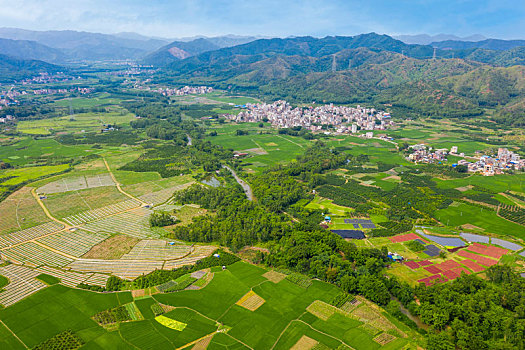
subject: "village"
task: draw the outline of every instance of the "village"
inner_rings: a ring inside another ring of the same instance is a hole
[[[285,128],[290,128],[299,126],[312,131],[319,131],[324,130],[323,125],[333,126],[337,133],[356,133],[360,130],[385,130],[394,124],[389,113],[359,106],[359,104],[356,108],[343,106],[336,106],[332,104],[313,107],[299,107],[293,108],[287,101],[280,100],[270,104],[263,103],[257,104],[248,104],[239,107],[246,108],[237,115],[234,114],[226,115],[226,118],[236,122],[270,122],[274,127]]]
[[[11,88],[8,90],[0,91],[0,111],[4,107],[15,105],[19,104],[19,98],[29,95],[56,95],[73,93],[77,93],[81,95],[91,94],[96,90],[94,88],[82,87],[77,87],[75,88],[57,88],[59,89],[51,88],[34,89],[32,90],[28,89],[18,90]]]
[[[520,155],[505,148],[499,148],[497,155],[483,155],[479,157],[468,157],[463,153],[458,153],[458,146],[452,146],[449,152],[448,148],[435,149],[424,144],[419,144],[408,147],[411,152],[405,159],[417,163],[436,163],[440,164],[447,161],[447,155],[462,157],[458,162],[451,165],[455,168],[458,166],[463,166],[467,172],[476,173],[480,173],[485,176],[490,176],[502,174],[506,171],[513,170],[525,170],[525,159],[521,159]]]
[[[213,92],[215,90],[211,87],[205,86],[186,86],[179,88],[175,88],[163,87],[153,88],[144,84],[151,83],[151,79],[147,79],[140,82],[133,82],[133,88],[140,90],[153,92],[158,93],[164,96],[179,96],[192,95],[205,94]],[[131,81],[126,81],[127,83],[131,83]]]

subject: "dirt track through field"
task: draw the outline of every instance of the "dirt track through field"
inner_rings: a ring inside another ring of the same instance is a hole
[[[138,198],[135,197],[128,193],[123,190],[122,189],[120,184],[117,180],[110,168],[105,158],[103,158],[105,165],[107,169],[119,192],[120,192],[126,196],[141,203],[143,205],[145,205],[148,204]]]
[[[67,229],[71,227],[70,225],[54,217],[49,211],[40,198],[36,192],[36,188],[33,188],[31,192],[34,197],[43,210],[46,216],[52,220],[60,224],[65,226],[66,228]]]

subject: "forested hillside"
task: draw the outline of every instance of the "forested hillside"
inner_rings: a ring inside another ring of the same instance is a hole
[[[506,51],[482,49],[442,50],[423,45],[407,45],[388,36],[371,33],[352,37],[328,37],[321,39],[306,37],[282,39],[264,39],[233,47],[208,52],[171,63],[157,78],[159,82],[165,81],[167,72],[170,79],[192,83],[213,84],[217,87],[248,93],[258,93],[270,100],[282,98],[292,101],[317,101],[341,103],[366,103],[387,105],[408,116],[428,115],[438,117],[466,117],[482,115],[486,108],[494,108],[491,116],[510,125],[520,126],[523,121],[523,110],[520,106],[525,98],[523,66],[519,66],[525,58],[525,52],[521,46]],[[436,59],[432,58],[435,51]]]

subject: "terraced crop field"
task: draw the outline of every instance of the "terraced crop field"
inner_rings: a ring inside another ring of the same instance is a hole
[[[49,194],[66,192],[71,191],[76,191],[91,188],[110,186],[115,186],[115,184],[110,175],[111,174],[105,173],[107,174],[101,174],[86,176],[69,177],[65,177],[59,180],[45,184],[37,189],[37,193],[42,194]]]
[[[115,275],[125,279],[134,279],[142,274],[146,274],[155,270],[163,268],[163,261],[127,260],[112,260],[90,259],[80,259],[70,263],[67,267],[72,269],[72,270],[86,273],[90,272],[97,273],[106,273]]]
[[[135,208],[139,207],[140,203],[134,200],[129,200],[115,204],[92,210],[87,211],[76,214],[63,218],[64,221],[71,225],[78,225],[89,222],[99,220],[106,217],[125,211]]]
[[[192,250],[190,245],[170,245],[166,240],[142,240],[134,246],[132,250],[127,254],[123,255],[121,259],[130,260],[169,260],[178,259],[184,256],[189,255]]]
[[[0,248],[10,247],[10,246],[31,240],[50,234],[59,230],[63,229],[63,226],[55,222],[51,222],[36,226],[23,230],[4,235],[0,235]]]
[[[109,237],[109,234],[99,233],[95,233],[82,230],[77,230],[73,231],[62,231],[58,233],[44,237],[37,241],[72,256],[79,257],[86,253],[95,245],[103,241]]]
[[[136,238],[143,239],[151,237],[159,237],[150,227],[149,222],[149,217],[153,211],[143,208],[137,208],[128,211],[94,221],[82,226],[87,230],[95,232],[102,232],[110,234],[125,234]]]
[[[0,268],[0,274],[7,277],[11,282],[4,288],[4,291],[0,292],[0,304],[7,307],[8,306],[14,304],[19,301],[41,289],[46,288],[45,284],[35,279],[40,273],[26,267],[11,264]]]
[[[20,264],[26,264],[30,266],[37,266],[44,265],[62,267],[72,262],[73,259],[57,253],[33,242],[27,242],[29,243],[24,243],[3,251],[3,255],[10,261]]]

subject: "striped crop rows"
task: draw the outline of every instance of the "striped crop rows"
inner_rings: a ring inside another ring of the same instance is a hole
[[[34,270],[21,266],[11,264],[0,268],[0,274],[8,278],[10,282],[4,289],[4,291],[0,292],[0,304],[7,307],[47,286],[34,278],[40,274],[40,273]]]
[[[163,263],[162,261],[148,261],[126,260],[110,260],[88,259],[80,259],[71,263],[68,267],[75,271],[86,272],[91,272],[110,273],[125,279],[133,279],[143,274],[146,274],[155,270],[156,269],[162,269]]]
[[[165,240],[142,240],[134,246],[132,250],[127,254],[126,254],[120,259],[131,260],[135,259],[140,260],[146,259],[147,260],[171,260],[180,258],[190,253],[192,247],[184,245],[169,245]]]
[[[158,236],[151,231],[148,220],[151,211],[144,208],[138,208],[133,210],[132,210],[93,222],[89,223],[84,226],[87,230],[98,232],[105,232],[111,234],[125,234],[136,238],[143,239],[152,236]]]
[[[88,252],[93,246],[103,241],[109,237],[109,235],[102,233],[93,233],[81,230],[77,230],[73,232],[67,231],[63,231],[53,235],[48,236],[38,240],[40,242],[48,246],[70,255],[77,257],[81,256]]]
[[[141,196],[139,198],[146,203],[150,203],[154,205],[160,204],[165,202],[173,196],[174,192],[179,191],[186,188],[190,186],[193,182],[188,183],[171,187],[158,191],[149,193]]]
[[[88,176],[72,177],[64,178],[47,184],[37,189],[37,193],[43,193],[47,194],[58,193],[81,190],[91,188],[106,186],[114,186],[115,184],[112,179],[110,174],[102,174],[98,175]]]
[[[23,230],[8,234],[0,235],[0,248],[4,248],[23,242],[34,239],[59,230],[63,228],[63,226],[55,222],[50,222]]]
[[[73,215],[67,217],[63,219],[66,222],[71,225],[79,225],[88,222],[98,220],[111,215],[127,210],[137,207],[141,204],[136,201],[131,199],[131,200],[126,201],[111,205],[100,208],[87,211]]]
[[[55,277],[60,279],[62,284],[67,285],[65,286],[75,287],[79,284],[85,281],[90,275],[83,274],[69,271],[64,271],[59,269],[53,268],[46,266],[42,266],[34,270],[41,274],[47,274]]]
[[[20,264],[25,264],[36,267],[42,265],[55,266],[62,267],[74,260],[47,249],[33,242],[28,242],[9,249],[2,252],[2,255],[10,261]]]
[[[103,287],[106,286],[106,283],[109,278],[109,276],[104,274],[95,273],[91,275],[84,283],[91,285],[95,285]]]

